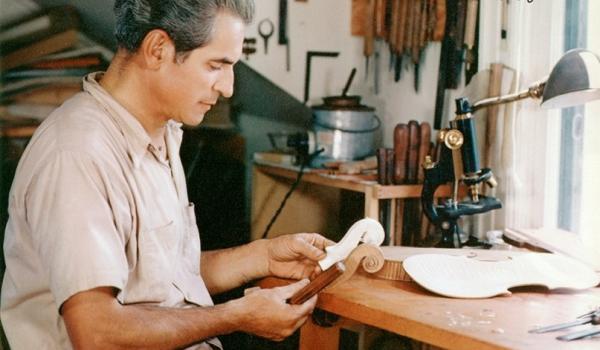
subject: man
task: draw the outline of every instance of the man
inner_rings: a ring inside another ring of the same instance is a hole
[[[245,24],[253,17],[253,0],[197,0],[175,1],[117,0],[115,6],[119,49],[106,73],[95,73],[84,78],[84,91],[65,103],[42,123],[22,156],[11,191],[5,245],[7,268],[2,290],[2,322],[13,349],[60,348],[110,349],[118,348],[170,349],[186,347],[204,349],[221,348],[217,336],[235,331],[242,331],[277,340],[285,338],[303,324],[315,305],[316,297],[299,306],[286,304],[286,300],[307,283],[306,279],[285,287],[251,292],[242,298],[213,306],[210,294],[219,293],[268,275],[301,279],[316,271],[316,261],[323,258],[326,239],[316,234],[300,234],[253,242],[246,246],[201,254],[193,207],[187,200],[185,180],[178,152],[181,136],[180,123],[197,126],[219,96],[232,96],[233,66],[241,56]]]

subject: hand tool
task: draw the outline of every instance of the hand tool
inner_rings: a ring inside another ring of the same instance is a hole
[[[375,38],[384,38],[386,34],[385,22],[386,12],[386,0],[375,0],[375,11],[374,15],[375,31]]]
[[[579,316],[573,321],[557,324],[529,330],[529,333],[533,333],[538,334],[556,331],[580,325],[588,324],[589,323],[595,325],[600,324],[600,308],[597,309],[584,314]]]
[[[427,21],[426,42],[434,41],[433,40],[433,35],[436,24],[437,19],[436,16],[436,1],[438,0],[428,0],[427,5]]]
[[[432,41],[441,41],[444,37],[446,26],[446,0],[436,0],[435,12],[435,16],[436,20],[435,25],[433,32],[433,36]]]
[[[413,184],[417,182],[418,171],[419,163],[418,157],[419,153],[420,137],[419,132],[419,124],[416,120],[411,120],[408,124],[409,142],[407,162],[407,182]]]
[[[508,4],[509,0],[502,0],[501,15],[501,39],[503,39],[503,41],[507,39],[508,16]]]
[[[404,33],[403,48],[401,48],[405,54],[409,55],[410,58],[411,53],[413,36],[414,16],[414,10],[415,4],[414,0],[406,0],[407,2],[406,16]]]
[[[261,20],[258,25],[258,29],[259,35],[263,38],[264,48],[264,53],[267,54],[268,52],[268,39],[273,35],[274,31],[274,25],[273,23],[270,19],[266,18],[262,20]]]
[[[345,272],[345,266],[342,262],[338,262],[332,266],[318,275],[307,285],[297,292],[291,297],[287,301],[289,304],[296,305],[302,304],[318,293],[340,276]]]
[[[395,126],[394,131],[393,139],[394,143],[394,159],[395,157],[394,166],[394,184],[398,185],[406,182],[407,160],[408,151],[409,143],[409,134],[408,125],[400,123]]]
[[[600,335],[600,327],[593,327],[593,328],[571,333],[564,335],[556,337],[556,339],[563,341],[570,341],[584,338],[589,337],[596,335]]]
[[[377,182],[381,185],[389,185],[387,176],[387,164],[388,166],[387,157],[387,152],[385,148],[379,148],[376,150],[377,166]]]
[[[304,91],[304,103],[308,102],[309,97],[310,81],[311,65],[312,57],[337,57],[339,54],[339,52],[312,51],[307,51],[306,56],[305,82]]]
[[[386,184],[391,185],[393,185],[394,171],[394,150],[389,148],[386,148],[386,179]]]
[[[243,45],[242,53],[245,55],[245,59],[247,60],[249,59],[249,55],[254,54],[256,51],[256,46],[255,48],[256,42],[256,38],[244,38]]]
[[[394,79],[396,83],[401,79],[402,62],[404,51],[405,36],[408,6],[411,0],[400,0],[399,8],[398,21],[397,27],[398,27],[397,33],[396,46],[396,59],[395,64]]]
[[[390,64],[389,69],[391,72],[394,67],[394,63],[396,56],[397,48],[397,44],[398,20],[399,12],[400,0],[391,0],[391,5],[390,12],[391,10],[390,19],[390,29],[388,33],[388,39],[390,51]]]
[[[414,88],[418,93],[419,79],[419,60],[420,44],[421,28],[422,10],[422,6],[425,0],[414,0],[413,15],[411,49],[408,54],[411,56],[414,67]]]
[[[375,0],[369,0],[367,7],[365,25],[365,31],[363,52],[365,57],[365,82],[368,78],[369,66],[369,61],[370,57],[373,53],[374,49],[374,37],[375,25],[374,21],[375,9]]]
[[[374,55],[374,91],[375,95],[379,95],[379,85],[380,65],[380,61],[379,48],[375,50]],[[377,43],[378,48],[379,47],[379,43]]]
[[[287,27],[288,7],[287,0],[279,0],[279,13],[278,44],[286,46],[286,71],[290,71],[290,45],[289,40],[287,34]]]

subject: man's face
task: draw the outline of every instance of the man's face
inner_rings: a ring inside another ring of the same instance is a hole
[[[230,97],[233,92],[233,83],[234,79],[233,64],[238,61],[242,53],[244,33],[244,24],[241,19],[226,12],[221,12],[216,18],[211,41],[206,45],[191,52],[183,62],[174,62],[166,64],[161,70],[160,92],[158,97],[158,108],[163,116],[190,126],[196,126],[202,121],[204,116],[217,101],[219,95]]]

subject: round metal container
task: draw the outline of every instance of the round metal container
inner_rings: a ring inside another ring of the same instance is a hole
[[[313,113],[313,130],[315,134],[317,149],[325,149],[310,163],[314,167],[318,167],[328,161],[350,161],[364,158],[375,153],[374,144],[376,131],[380,126],[380,122],[375,113],[375,109],[361,104],[359,96],[324,97],[325,104],[312,107]]]

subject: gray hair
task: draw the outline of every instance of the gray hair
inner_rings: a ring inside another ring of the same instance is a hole
[[[153,0],[116,0],[114,7],[116,18],[116,25],[115,34],[118,46],[123,48],[132,53],[137,51],[148,32],[154,29],[161,29],[165,31],[174,43],[178,58],[185,58],[186,54],[195,49],[203,46],[210,42],[212,36],[214,23],[218,13],[223,10],[239,17],[244,23],[248,24],[253,20],[254,12],[254,0],[173,0],[169,1]]]

